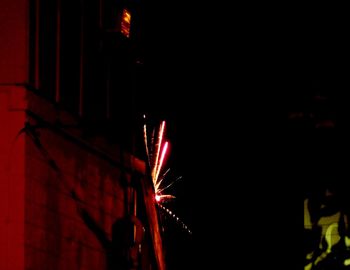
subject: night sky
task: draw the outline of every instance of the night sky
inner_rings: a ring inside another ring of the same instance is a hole
[[[170,144],[169,153],[164,168],[171,168],[165,181],[167,185],[181,175],[182,179],[178,181],[166,192],[175,196],[175,199],[164,204],[167,208],[173,212],[193,231],[193,236],[182,228],[181,223],[160,210],[160,221],[164,231],[164,243],[167,261],[167,269],[171,270],[182,269],[189,269],[194,260],[194,220],[195,203],[193,194],[200,179],[194,177],[198,169],[195,164],[196,154],[190,146],[194,136],[190,121],[194,120],[195,110],[191,95],[198,90],[194,86],[195,70],[192,69],[194,61],[191,57],[193,49],[189,38],[192,34],[185,27],[191,27],[192,22],[187,26],[184,20],[190,16],[178,3],[173,5],[158,2],[157,5],[149,5],[146,19],[145,42],[145,53],[139,79],[143,83],[138,83],[138,89],[136,89],[135,100],[139,111],[146,114],[149,129],[158,128],[162,120],[166,121],[165,135]]]
[[[184,178],[176,184],[173,191],[178,198],[168,206],[187,223],[193,231],[194,236],[190,237],[169,220],[164,221],[167,229],[165,240],[169,257],[169,269],[191,269],[191,266],[196,265],[193,269],[203,269],[208,267],[207,263],[214,264],[218,270],[223,265],[232,265],[232,249],[238,248],[245,235],[247,240],[251,238],[248,228],[254,230],[256,215],[267,211],[262,206],[267,206],[267,202],[256,205],[258,199],[262,198],[257,190],[266,190],[260,179],[267,176],[259,176],[258,172],[263,174],[263,166],[259,161],[268,159],[264,154],[271,138],[264,142],[264,134],[258,134],[262,124],[259,100],[263,100],[261,89],[266,87],[265,74],[271,80],[271,74],[261,71],[271,67],[262,65],[260,61],[268,59],[264,52],[265,47],[255,43],[261,38],[268,38],[268,34],[257,37],[258,29],[252,27],[251,14],[245,19],[242,13],[231,22],[224,7],[220,8],[189,5],[173,2],[168,4],[163,3],[152,10],[155,17],[149,20],[145,62],[147,90],[139,94],[139,100],[150,115],[160,119],[166,118],[168,127],[167,134],[173,147],[170,154],[169,165],[176,175],[180,175]],[[242,24],[238,19],[244,19]]]
[[[314,149],[322,153],[324,146],[331,147],[332,138],[326,134],[289,131],[285,132],[286,110],[293,109],[300,101],[313,95],[324,94],[344,105],[337,95],[348,86],[344,61],[349,58],[346,53],[341,16],[337,16],[325,7],[307,5],[282,7],[281,13],[269,6],[239,4],[232,8],[225,5],[187,6],[180,3],[163,3],[153,9],[154,18],[149,20],[149,26],[156,25],[156,31],[150,31],[146,45],[147,84],[151,87],[140,96],[148,104],[146,109],[151,115],[168,120],[167,134],[173,145],[169,165],[174,166],[175,174],[184,176],[174,189],[178,197],[172,206],[193,229],[193,238],[189,240],[170,225],[169,229],[173,234],[174,250],[183,250],[173,256],[177,261],[173,269],[185,269],[186,262],[205,264],[211,262],[221,265],[232,265],[232,248],[246,246],[245,251],[236,256],[251,259],[251,254],[267,258],[276,252],[281,253],[280,259],[284,261],[295,259],[298,253],[294,247],[301,243],[293,233],[302,227],[302,204],[297,206],[303,195],[303,182],[308,181],[303,170],[315,159]],[[289,244],[283,243],[286,230],[290,233]],[[265,244],[274,246],[270,249],[264,248]],[[345,105],[336,109],[346,111]],[[192,249],[197,255],[188,255]],[[304,157],[309,153],[310,160]]]

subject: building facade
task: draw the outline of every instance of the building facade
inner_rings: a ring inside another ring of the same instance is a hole
[[[17,270],[27,269],[165,269],[162,242],[158,222],[158,215],[154,202],[154,193],[147,166],[143,161],[143,152],[138,133],[137,110],[133,101],[134,81],[142,65],[142,3],[138,1],[111,1],[107,0],[85,1],[5,0],[0,9],[1,52],[0,73],[0,119],[4,127],[0,133],[0,269]]]

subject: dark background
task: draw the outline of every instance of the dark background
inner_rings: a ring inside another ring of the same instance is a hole
[[[200,269],[199,265],[215,265],[217,269],[243,263],[249,270],[253,264],[297,268],[301,267],[303,215],[302,200],[305,190],[317,184],[317,180],[323,171],[334,176],[347,169],[343,154],[348,148],[345,134],[348,112],[344,91],[348,86],[348,60],[345,17],[339,7],[309,3],[280,4],[256,3],[243,4],[203,3],[198,4],[170,3],[154,4],[149,20],[149,26],[157,24],[156,31],[150,31],[147,45],[149,90],[145,93],[148,109],[152,114],[168,120],[168,134],[173,144],[170,163],[183,179],[174,189],[178,197],[172,206],[194,231],[190,240],[176,229],[169,226],[173,238],[169,241],[174,256],[171,260],[176,262],[173,269],[185,269],[193,265]],[[307,115],[312,112],[318,117],[299,121],[292,120],[287,116],[294,111],[300,111]],[[337,125],[328,129],[316,128],[317,120],[329,117]],[[326,105],[318,105],[317,96],[326,97]]]
[[[282,43],[275,37],[271,40],[271,36],[276,34],[267,23],[261,24],[255,15],[257,11],[249,7],[229,7],[217,4],[210,6],[179,3],[161,3],[153,9],[157,23],[150,18],[150,24],[156,25],[156,31],[150,33],[147,46],[149,59],[146,54],[145,64],[149,64],[147,79],[150,86],[142,100],[148,104],[149,111],[158,117],[168,119],[168,128],[167,133],[173,145],[171,156],[175,172],[184,177],[174,188],[177,198],[169,207],[191,227],[194,236],[189,237],[168,220],[165,240],[169,256],[169,269],[204,269],[210,266],[220,270],[222,266],[233,266],[244,257],[250,260],[261,254],[267,239],[265,233],[271,231],[266,224],[266,219],[261,219],[261,215],[265,212],[267,217],[271,218],[271,205],[263,196],[264,190],[270,198],[271,176],[264,185],[265,177],[272,172],[270,165],[265,166],[268,159],[275,161],[275,157],[266,157],[274,152],[275,144],[271,124],[278,113],[270,105],[271,90],[282,82],[289,84],[278,77],[281,71],[275,64],[283,62],[291,55],[282,54],[278,57],[283,48],[274,42]]]

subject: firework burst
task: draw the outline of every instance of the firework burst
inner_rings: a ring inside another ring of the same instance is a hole
[[[150,139],[147,133],[148,132],[146,123],[143,128],[144,134],[144,140],[148,162],[151,171],[151,175],[155,193],[155,198],[158,203],[164,200],[176,198],[172,195],[162,193],[174,183],[166,186],[167,187],[162,187],[163,180],[164,180],[170,169],[167,169],[163,174],[163,168],[166,157],[168,152],[169,146],[169,142],[165,138],[164,134],[165,130],[165,121],[163,121],[157,131],[154,127],[152,134]],[[157,132],[157,138],[154,137]]]
[[[150,169],[155,195],[155,201],[159,208],[176,220],[189,234],[193,234],[192,233],[189,228],[170,210],[161,203],[175,198],[175,196],[168,194],[163,193],[175,183],[182,178],[181,176],[170,182],[170,184],[165,185],[166,177],[170,170],[170,168],[164,170],[164,166],[166,158],[168,154],[169,146],[169,142],[166,140],[165,135],[166,122],[162,121],[158,129],[154,128],[153,129],[149,138],[148,134],[148,130],[147,125],[145,120],[143,128],[145,146],[148,162]],[[146,120],[146,116],[144,114],[143,118]]]

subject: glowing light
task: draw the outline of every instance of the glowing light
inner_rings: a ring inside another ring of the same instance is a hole
[[[159,179],[158,180],[155,186],[155,190],[158,190],[156,191],[160,193],[165,189],[167,188],[159,189],[159,188],[161,184],[165,178],[165,177],[170,170],[170,168],[166,170],[163,174],[161,178]]]
[[[166,141],[164,146],[162,152],[160,160],[156,173],[156,182],[158,179],[159,173],[161,168],[162,168],[163,163],[165,154],[166,154],[168,147],[168,142]]]
[[[349,266],[350,264],[350,259],[346,259],[344,262],[344,264],[345,266]]]
[[[350,238],[345,235],[345,240],[344,238],[345,242],[346,247],[349,247],[350,245]]]
[[[158,163],[159,157],[161,146],[162,141],[164,132],[165,125],[165,121],[163,121],[161,125],[161,126],[158,137],[157,151],[156,154],[154,166],[153,165],[152,177],[154,184],[157,180],[156,175],[156,173],[158,169]]]
[[[165,207],[160,203],[156,204],[158,205],[160,209],[161,209],[165,212],[171,217],[175,220],[180,223],[181,227],[191,235],[192,235],[192,231],[181,221],[181,219],[175,215],[176,214],[171,213],[171,211]]]
[[[154,188],[155,194],[157,197],[156,201],[159,202],[165,199],[171,199],[175,196],[162,194],[163,189],[160,189],[160,186],[170,169],[168,169],[160,176],[161,171],[163,170],[163,166],[165,158],[168,148],[169,142],[167,141],[162,145],[164,139],[165,121],[162,121],[158,131],[157,141],[155,141],[155,134],[156,130],[154,128],[152,133],[150,145],[148,144],[147,126],[145,122],[143,128],[145,147],[149,165],[150,167],[152,180]],[[144,119],[147,117],[143,114]]]
[[[121,33],[127,37],[129,37],[130,33],[130,29],[131,15],[129,11],[125,9],[124,9],[122,14],[121,27]]]
[[[147,127],[145,123],[144,125],[144,140],[146,149],[146,153],[149,165],[150,165],[150,157],[149,152],[148,145],[147,141],[148,143],[147,134]],[[144,117],[145,119],[145,114]]]
[[[172,182],[168,185],[165,187],[161,189],[159,187],[161,183],[162,180],[158,182],[157,186],[157,190],[160,194],[162,192],[171,186],[177,181],[181,179],[182,178],[181,176],[179,177]]]
[[[150,145],[147,132],[147,127],[146,122],[143,127],[144,140],[148,162],[150,168],[153,185],[154,189],[156,206],[157,205],[180,225],[184,229],[190,234],[193,234],[184,223],[171,211],[162,205],[162,201],[173,199],[176,197],[169,194],[163,194],[163,191],[167,189],[171,186],[177,181],[182,178],[181,176],[177,178],[165,187],[162,187],[163,182],[165,181],[165,177],[171,169],[167,169],[163,174],[163,167],[168,150],[169,142],[164,139],[165,121],[162,121],[161,125],[157,131],[159,136],[155,137],[156,129],[154,128],[150,137]],[[145,114],[142,118],[146,119]],[[165,142],[163,145],[163,140]]]
[[[327,228],[326,232],[325,239],[328,245],[326,252],[329,253],[331,252],[331,249],[332,247],[335,243],[332,242],[332,232],[334,228],[338,228],[338,224],[337,223],[333,223]],[[338,240],[339,242],[339,239]]]
[[[131,17],[130,13],[126,10],[124,8],[123,15],[123,21],[124,21],[129,24],[130,24]]]

